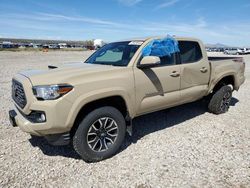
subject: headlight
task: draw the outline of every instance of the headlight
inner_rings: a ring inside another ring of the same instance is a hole
[[[37,99],[44,100],[52,100],[57,99],[69,92],[73,89],[73,86],[64,84],[62,85],[58,85],[40,86],[34,86],[33,88],[33,92]]]

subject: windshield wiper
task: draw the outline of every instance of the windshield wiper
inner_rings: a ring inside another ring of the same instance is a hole
[[[99,65],[97,64],[102,65],[118,66],[123,66],[125,65],[117,64],[112,64],[101,62],[87,62],[87,61],[84,63]]]
[[[112,64],[100,62],[94,62],[90,64],[95,64],[106,65],[115,66]]]

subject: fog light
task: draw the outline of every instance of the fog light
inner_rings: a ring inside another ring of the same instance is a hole
[[[37,120],[40,122],[45,122],[46,120],[45,114],[41,113],[39,118]]]
[[[31,113],[28,117],[29,120],[34,123],[42,123],[46,121],[46,116],[44,112],[36,111],[35,111],[31,112]]]

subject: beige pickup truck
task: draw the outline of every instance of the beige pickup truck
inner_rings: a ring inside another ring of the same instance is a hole
[[[145,114],[198,100],[205,97],[208,101],[208,110],[216,115],[228,111],[233,89],[237,91],[245,79],[244,75],[245,65],[242,58],[236,57],[208,57],[203,44],[200,40],[189,38],[180,38],[176,37],[172,39],[178,46],[178,50],[163,56],[159,56],[152,54],[144,55],[144,49],[155,41],[160,41],[162,37],[129,40],[110,43],[99,49],[84,62],[68,64],[59,67],[50,66],[45,70],[28,70],[15,75],[12,81],[12,97],[16,108],[9,111],[11,125],[20,127],[23,131],[33,135],[45,137],[53,145],[63,145],[72,143],[75,150],[85,161],[92,162],[103,160],[115,154],[119,149],[125,137],[126,131],[132,135],[132,118]],[[156,45],[152,45],[153,50],[158,50]]]

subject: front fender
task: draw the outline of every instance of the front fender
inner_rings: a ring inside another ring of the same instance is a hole
[[[68,116],[66,124],[70,129],[72,127],[78,114],[82,108],[82,107],[91,102],[108,97],[117,96],[119,96],[123,98],[126,104],[127,108],[128,111],[131,117],[133,117],[135,113],[134,110],[136,108],[133,108],[132,96],[129,96],[129,95],[126,91],[121,88],[106,88],[108,89],[103,89],[92,91],[88,93],[86,93],[80,96],[74,101],[71,109],[68,115]]]

